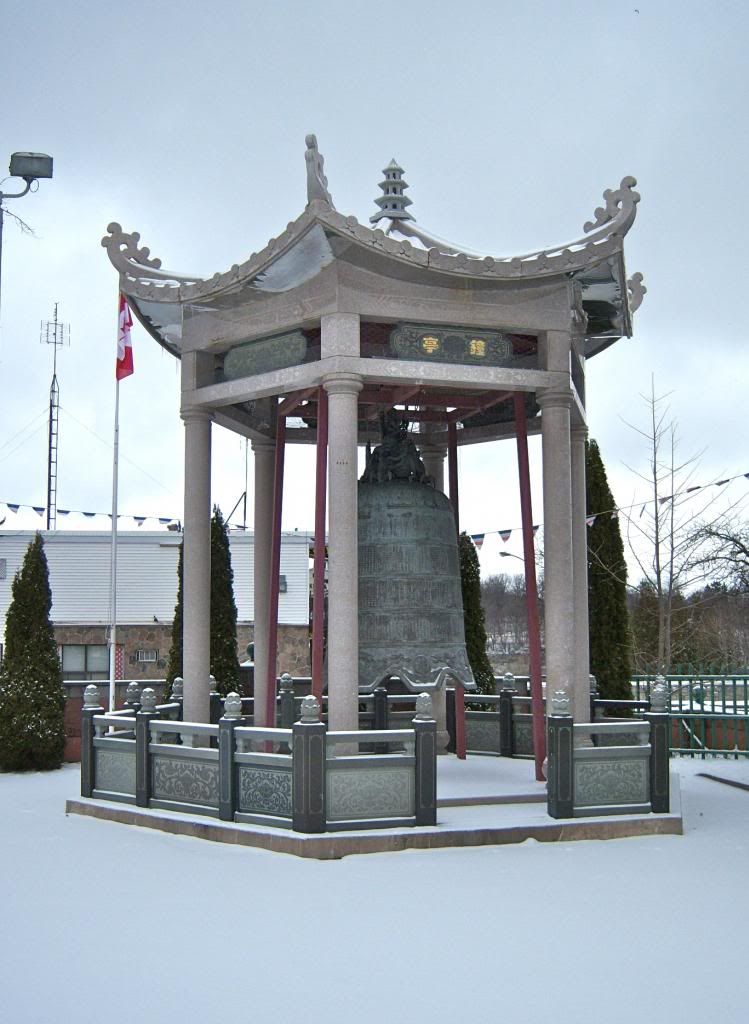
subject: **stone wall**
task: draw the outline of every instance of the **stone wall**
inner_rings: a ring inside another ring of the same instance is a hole
[[[135,680],[164,679],[171,642],[171,624],[153,623],[143,625],[122,625],[117,627],[117,643],[124,648],[124,652],[122,677]],[[107,644],[108,626],[63,625],[54,628],[56,642],[60,645],[75,644]],[[153,662],[138,662],[137,657],[137,650],[157,650],[157,660]]]
[[[311,672],[310,639],[310,632],[306,626],[279,626],[278,659],[278,670],[279,674],[287,672],[293,676],[309,676]]]
[[[165,677],[171,643],[171,624],[153,623],[141,625],[122,625],[117,627],[117,642],[124,647],[123,670],[122,677],[127,679],[144,680],[161,679]],[[278,632],[278,673],[287,672],[296,676],[308,676],[311,672],[309,633],[307,626],[280,625]],[[57,625],[54,630],[56,642],[60,645],[67,644],[107,644],[108,626]],[[247,660],[247,646],[253,639],[254,630],[252,624],[242,623],[237,628],[238,656],[240,662]],[[157,651],[157,660],[153,662],[138,662],[137,651],[141,649]]]
[[[311,670],[310,631],[306,626],[278,625],[278,655],[277,670],[279,675],[286,672],[294,676],[310,676]],[[246,653],[247,645],[254,640],[253,626],[248,624],[240,624],[237,631],[240,663],[248,657]]]

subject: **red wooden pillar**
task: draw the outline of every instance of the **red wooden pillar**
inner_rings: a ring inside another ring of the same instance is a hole
[[[536,778],[539,782],[544,780],[543,765],[546,755],[545,721],[542,688],[541,640],[537,589],[530,481],[527,439],[527,426],[524,394],[516,392],[513,397],[516,429],[525,576],[528,634],[533,743]]]
[[[457,427],[455,422],[449,422],[448,427],[448,465],[449,495],[454,511],[456,530],[459,537],[460,531],[457,448]],[[465,716],[465,691],[463,686],[456,682],[455,689],[455,726],[456,754],[459,759],[466,759]]]
[[[278,618],[280,570],[281,529],[286,423],[285,416],[279,413],[277,421],[274,478],[273,515],[270,578],[268,657],[266,720],[267,728],[274,728],[276,720],[276,695]]]
[[[457,533],[460,529],[458,476],[457,449],[457,429],[455,421],[448,423],[448,472],[449,494],[450,500],[453,507]]]
[[[312,693],[319,700],[322,709],[324,661],[324,620],[326,545],[325,527],[326,519],[327,461],[328,437],[328,403],[327,392],[321,386],[318,391],[317,417],[315,517],[314,538],[314,576],[312,646]]]

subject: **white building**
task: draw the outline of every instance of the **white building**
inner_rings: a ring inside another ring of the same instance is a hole
[[[51,616],[61,653],[65,680],[106,678],[108,674],[107,638],[109,623],[111,535],[107,532],[66,531],[42,532],[53,600]],[[118,678],[163,678],[171,640],[171,631],[177,592],[177,567],[181,533],[136,530],[118,533],[117,602]],[[279,667],[295,674],[309,674],[308,628],[309,624],[309,535],[305,533],[283,534],[281,548],[279,614]],[[253,596],[254,538],[251,532],[229,533],[238,621],[239,656],[244,658],[247,643],[252,639],[254,618]],[[5,618],[11,599],[12,583],[35,532],[0,530],[0,635],[4,647]]]

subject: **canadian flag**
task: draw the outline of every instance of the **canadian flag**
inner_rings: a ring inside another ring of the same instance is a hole
[[[129,307],[124,295],[120,292],[116,373],[116,377],[118,381],[132,374],[134,369],[131,337],[132,317]]]

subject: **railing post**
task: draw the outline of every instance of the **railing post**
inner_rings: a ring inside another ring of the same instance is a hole
[[[237,692],[231,692],[224,700],[224,714],[218,721],[219,773],[219,818],[223,821],[233,821],[237,803],[237,774],[234,759],[234,729],[243,723],[241,698]]]
[[[217,689],[217,683],[215,677],[209,674],[210,704],[209,716],[211,724],[217,724],[223,712],[223,702],[220,694]]]
[[[152,719],[160,717],[156,709],[156,695],[154,690],[149,687],[143,690],[141,694],[141,710],[136,713],[136,726],[135,730],[136,746],[136,805],[140,807],[148,807],[151,795],[151,767],[149,750],[150,736],[150,723]]]
[[[574,806],[573,751],[573,718],[570,712],[570,697],[566,690],[556,690],[551,700],[551,714],[548,718],[547,732],[547,808],[550,816],[556,819],[573,817]]]
[[[590,673],[589,678],[590,710],[590,722],[596,722],[596,700],[598,696],[598,686],[596,676]]]
[[[183,720],[183,711],[184,689],[183,678],[179,676],[174,678],[172,685],[171,703],[179,703],[178,720]]]
[[[140,701],[141,687],[137,682],[132,681],[127,685],[124,704],[124,708],[128,710],[134,715],[140,708]]]
[[[448,733],[448,742],[446,748],[447,753],[456,753],[456,732],[455,709],[455,688],[446,688],[446,726]]]
[[[320,833],[326,830],[326,725],[320,721],[319,714],[320,705],[313,695],[302,698],[301,720],[293,725],[292,769],[293,775],[293,807],[292,826],[293,830],[306,833]]]
[[[386,687],[382,686],[375,687],[373,695],[373,730],[387,730],[389,726],[388,692]],[[373,746],[373,752],[377,754],[388,753],[388,745],[375,743]]]
[[[373,695],[374,699],[374,717],[373,728],[376,730],[386,730],[389,728],[388,719],[388,692],[386,687],[382,686],[375,687]]]
[[[651,710],[643,716],[650,724],[650,799],[652,813],[667,813],[670,808],[670,782],[669,773],[670,739],[669,691],[667,683],[663,680],[652,687],[650,695]]]
[[[295,709],[293,679],[289,673],[283,673],[280,678],[280,708],[279,719],[281,728],[293,728],[295,717]]]
[[[95,731],[93,719],[95,715],[104,713],[104,709],[100,704],[99,688],[95,685],[91,684],[84,689],[84,700],[81,721],[81,797],[91,797],[95,786],[95,760],[94,739]]]
[[[527,695],[528,691],[528,688],[526,683],[521,684],[517,682],[513,673],[508,671],[504,675],[502,679],[502,689],[511,689],[520,695]]]
[[[280,687],[278,699],[279,710],[278,715],[280,728],[292,729],[296,718],[295,707],[293,680],[289,673],[283,673],[280,678]],[[292,751],[290,746],[285,743],[281,743],[278,748],[279,753],[288,754]],[[265,749],[273,749],[271,745]]]
[[[513,699],[516,694],[515,689],[503,688],[499,695],[499,756],[514,757]]]
[[[416,714],[412,724],[415,732],[415,825],[436,825],[436,722],[433,717],[432,699],[428,693],[420,693],[416,700]]]
[[[652,682],[649,682],[647,698],[652,708],[652,691],[657,688],[661,691],[664,691],[666,695],[666,707],[670,712],[671,694],[671,688],[670,683],[663,674],[658,673]],[[677,689],[678,695],[679,712],[683,710],[683,696],[680,684]]]
[[[455,688],[455,752],[457,757],[462,760],[466,760],[466,728],[465,705],[465,689],[460,683],[456,683]]]

